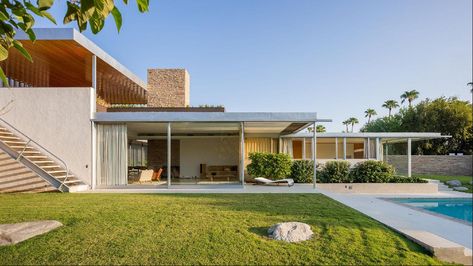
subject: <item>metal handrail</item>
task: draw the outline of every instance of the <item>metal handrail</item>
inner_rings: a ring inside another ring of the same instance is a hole
[[[69,176],[69,170],[67,165],[63,160],[53,153],[32,139],[15,127],[0,117],[0,121],[2,121],[4,125],[5,124],[16,133],[18,133],[26,139],[27,141],[22,151],[18,156],[17,159],[18,159],[23,156],[25,158],[23,155],[24,152],[30,142],[34,143],[35,145],[48,155],[49,155],[55,158],[58,162],[62,164],[66,172],[66,176],[63,182],[56,178],[54,179],[58,180],[61,184],[58,189],[60,190],[64,184],[67,187],[65,184]]]

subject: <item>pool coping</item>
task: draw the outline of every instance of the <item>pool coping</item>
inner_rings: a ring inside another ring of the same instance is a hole
[[[455,218],[435,212],[431,211],[421,208],[412,206],[404,203],[398,202],[397,202],[393,199],[470,199],[472,198],[468,197],[444,198],[438,197],[440,198],[430,197],[393,197],[389,198],[383,197],[378,197],[378,199],[384,200],[393,203],[418,211],[435,216],[437,217],[446,219],[463,224],[468,226],[472,226],[473,222],[470,222],[463,220]]]

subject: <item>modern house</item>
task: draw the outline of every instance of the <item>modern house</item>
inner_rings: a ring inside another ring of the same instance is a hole
[[[30,63],[16,51],[11,51],[9,58],[1,64],[11,83],[0,90],[0,192],[49,190],[74,191],[101,188],[166,188],[184,186],[218,187],[222,184],[244,186],[249,152],[288,153],[294,160],[311,159],[316,164],[325,160],[389,160],[389,143],[406,142],[407,172],[410,176],[410,141],[443,137],[437,133],[322,133],[308,132],[307,128],[332,120],[318,117],[316,112],[296,113],[225,112],[223,107],[190,107],[190,77],[185,69],[149,69],[146,83],[85,37],[73,29],[36,29],[37,40],[34,44],[24,35],[18,34],[18,38],[32,55],[34,62]]]

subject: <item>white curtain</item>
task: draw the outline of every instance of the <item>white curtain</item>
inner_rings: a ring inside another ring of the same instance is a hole
[[[282,153],[288,154],[292,159],[293,157],[293,150],[292,139],[288,138],[283,138],[282,141]]]
[[[127,185],[127,126],[124,124],[97,124],[97,185],[108,186],[112,186]]]

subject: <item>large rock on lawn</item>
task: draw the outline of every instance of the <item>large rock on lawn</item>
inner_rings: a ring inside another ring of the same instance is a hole
[[[9,224],[0,224],[0,246],[6,245],[10,245],[15,244],[33,237],[39,235],[46,233],[63,225],[62,223],[52,220],[45,220],[43,221],[25,222],[21,223]]]
[[[279,223],[272,226],[268,229],[268,233],[270,238],[283,241],[290,242],[298,242],[308,240],[312,237],[314,233],[312,231],[309,225],[304,223],[296,222],[287,222],[283,223]]]
[[[458,186],[460,187],[453,187],[454,190],[459,191],[466,191],[469,189],[466,187]]]
[[[462,183],[458,180],[450,180],[446,182],[447,184],[454,187],[458,187],[462,185]]]

